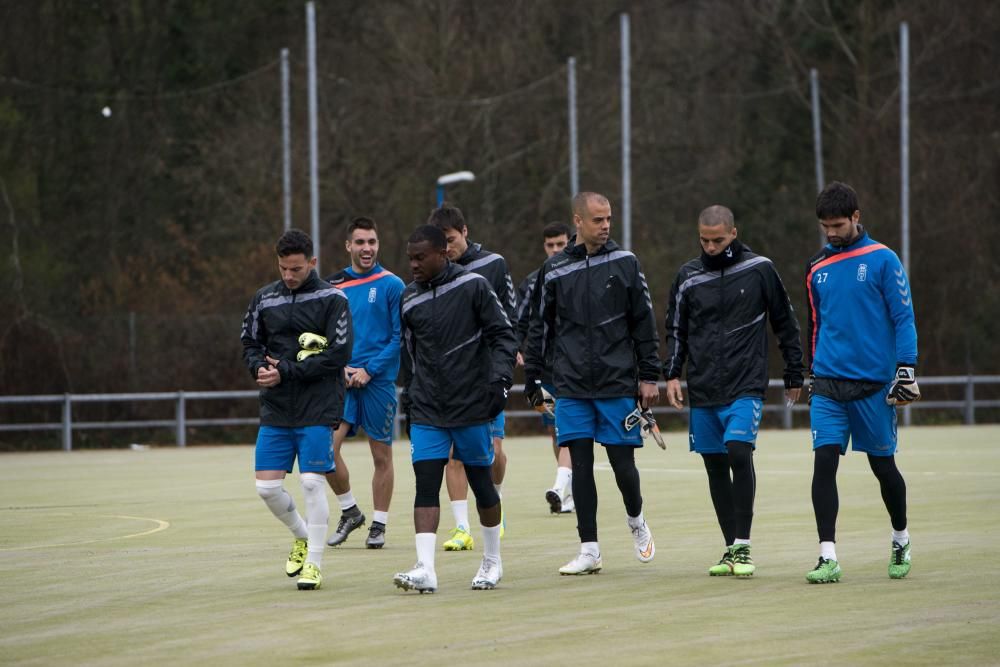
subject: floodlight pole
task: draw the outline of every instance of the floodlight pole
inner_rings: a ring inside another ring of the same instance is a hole
[[[436,182],[436,203],[439,208],[443,204],[445,196],[445,187],[452,184],[462,182],[471,182],[476,179],[472,171],[460,171],[439,176]]]
[[[575,196],[579,191],[578,139],[577,116],[577,102],[576,61],[575,57],[569,57],[567,63],[568,105],[569,135],[570,197]]]
[[[910,183],[909,138],[909,39],[908,24],[904,21],[900,25],[900,110],[901,208],[901,250],[903,267],[911,284],[912,280],[910,273]],[[903,410],[903,426],[910,426],[912,422],[912,406],[905,406]]]
[[[622,144],[622,202],[623,248],[630,251],[632,244],[631,215],[631,182],[630,159],[630,87],[629,36],[630,28],[629,17],[628,13],[621,13],[620,18],[621,48],[621,122]]]
[[[309,144],[310,204],[311,234],[314,246],[314,255],[316,259],[316,271],[320,272],[320,252],[321,244],[320,239],[319,216],[320,209],[319,196],[318,171],[318,104],[316,62],[316,42],[315,9],[314,2],[310,1],[306,4],[307,26],[308,90]]]
[[[289,50],[285,47],[281,52],[281,72],[282,94],[281,108],[282,122],[282,147],[283,165],[282,174],[283,196],[284,230],[290,230],[292,223],[291,172],[291,141],[290,118],[290,87]]]
[[[816,187],[817,195],[823,190],[825,183],[822,149],[821,115],[820,100],[820,87],[817,70],[813,67],[810,71],[810,79],[814,152]],[[826,244],[825,234],[819,229],[820,247]]]

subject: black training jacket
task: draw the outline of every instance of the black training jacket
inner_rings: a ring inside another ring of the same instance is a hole
[[[260,390],[260,424],[269,426],[296,427],[339,424],[343,413],[344,386],[343,371],[352,354],[353,330],[348,301],[343,292],[322,280],[313,271],[299,289],[289,290],[280,279],[256,291],[244,318],[241,337],[244,359],[252,377],[256,379],[258,367],[267,366],[265,355],[278,359],[281,381],[278,385]],[[307,332],[323,335],[328,339],[328,348],[299,362],[296,357],[300,349],[298,337]]]
[[[786,388],[801,387],[803,383],[802,349],[799,338],[799,328],[786,291],[771,261],[742,245],[730,265],[718,270],[708,270],[700,258],[692,260],[682,266],[672,286],[666,321],[667,358],[664,364],[664,375],[668,380],[679,379],[687,362],[687,384],[691,407],[704,407],[727,404],[742,397],[764,398],[768,383],[768,346],[766,325],[769,318],[785,362],[784,379]]]
[[[493,383],[501,379],[510,387],[517,345],[511,322],[488,281],[482,276],[449,261],[445,270],[427,283],[411,282],[402,293],[402,336],[404,343],[400,379],[409,396],[411,424],[421,424],[444,428],[467,426],[487,422]]]
[[[637,396],[639,380],[655,381],[659,378],[658,339],[654,314],[647,284],[636,256],[610,240],[593,255],[588,255],[584,245],[575,245],[575,237],[564,250],[548,259],[540,270],[536,288],[538,292],[537,309],[532,311],[524,350],[526,375],[540,377],[550,349],[553,382],[559,397],[582,398],[608,398]]]
[[[465,252],[458,258],[457,263],[469,271],[474,272],[486,278],[500,301],[512,324],[516,321],[517,297],[507,263],[502,255],[483,249],[480,243],[469,243]]]

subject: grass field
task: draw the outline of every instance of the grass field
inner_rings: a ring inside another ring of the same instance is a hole
[[[504,498],[509,527],[502,546],[505,576],[497,591],[468,590],[482,552],[438,553],[439,593],[420,596],[393,588],[391,576],[414,562],[411,515],[413,483],[406,442],[396,446],[396,489],[386,549],[365,551],[361,533],[324,555],[324,589],[300,592],[282,572],[291,537],[266,509],[254,491],[251,447],[208,447],[0,455],[0,664],[67,665],[200,664],[546,665],[785,664],[1000,664],[1000,585],[994,569],[1000,547],[1000,427],[928,427],[902,430],[899,463],[907,480],[914,566],[907,580],[888,580],[889,524],[876,484],[863,456],[851,454],[841,464],[838,553],[845,575],[838,585],[809,586],[803,576],[818,556],[809,492],[812,461],[806,431],[766,431],[759,440],[754,552],[759,571],[750,581],[708,577],[705,569],[721,555],[722,546],[699,457],[688,453],[682,435],[671,433],[666,453],[650,446],[639,452],[646,515],[657,542],[656,560],[646,565],[635,560],[619,494],[603,454],[598,454],[599,524],[605,571],[595,577],[559,577],[556,569],[577,552],[574,515],[550,516],[542,495],[555,475],[551,450],[544,438],[511,438]],[[356,495],[369,510],[371,464],[366,445],[346,446]],[[451,525],[446,496],[442,493],[443,530]],[[302,496],[294,475],[287,486],[298,499]]]

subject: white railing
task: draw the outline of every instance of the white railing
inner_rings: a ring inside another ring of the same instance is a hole
[[[191,401],[257,399],[257,390],[214,391],[88,394],[66,394],[11,396],[0,396],[0,406],[11,405],[61,404],[61,421],[40,423],[20,422],[0,423],[0,432],[27,431],[61,431],[62,450],[70,451],[73,447],[73,432],[80,430],[139,428],[173,428],[177,447],[187,446],[187,430],[192,427],[253,425],[259,423],[256,416],[241,418],[187,418],[187,403]],[[976,386],[1000,384],[1000,375],[939,376],[918,378],[924,397],[921,401],[902,409],[902,423],[909,426],[912,422],[912,411],[932,409],[960,411],[964,424],[976,424],[976,409],[1000,408],[1000,400],[976,399]],[[169,401],[174,403],[173,419],[96,421],[73,421],[73,405],[82,403]],[[783,404],[765,404],[764,412],[781,413],[783,428],[792,428],[794,413],[807,413],[808,407],[803,400],[790,407]],[[963,399],[959,400],[935,400],[933,386],[959,385],[964,387]],[[661,404],[653,408],[654,413],[687,419],[687,411],[680,412]],[[538,413],[529,409],[510,409],[505,413],[508,418],[538,417]],[[524,405],[517,398],[523,390],[523,385],[514,385],[510,406]],[[781,390],[782,380],[771,379],[769,385],[772,390]],[[402,415],[397,415],[395,429],[398,437],[402,424]],[[660,382],[661,393],[666,383]]]

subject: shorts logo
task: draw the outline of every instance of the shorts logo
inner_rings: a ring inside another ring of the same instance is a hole
[[[857,276],[857,280],[861,282],[866,281],[868,269],[867,264],[862,263],[858,265]]]
[[[375,303],[376,299],[377,291],[377,287],[371,287],[368,294],[368,303]]]

